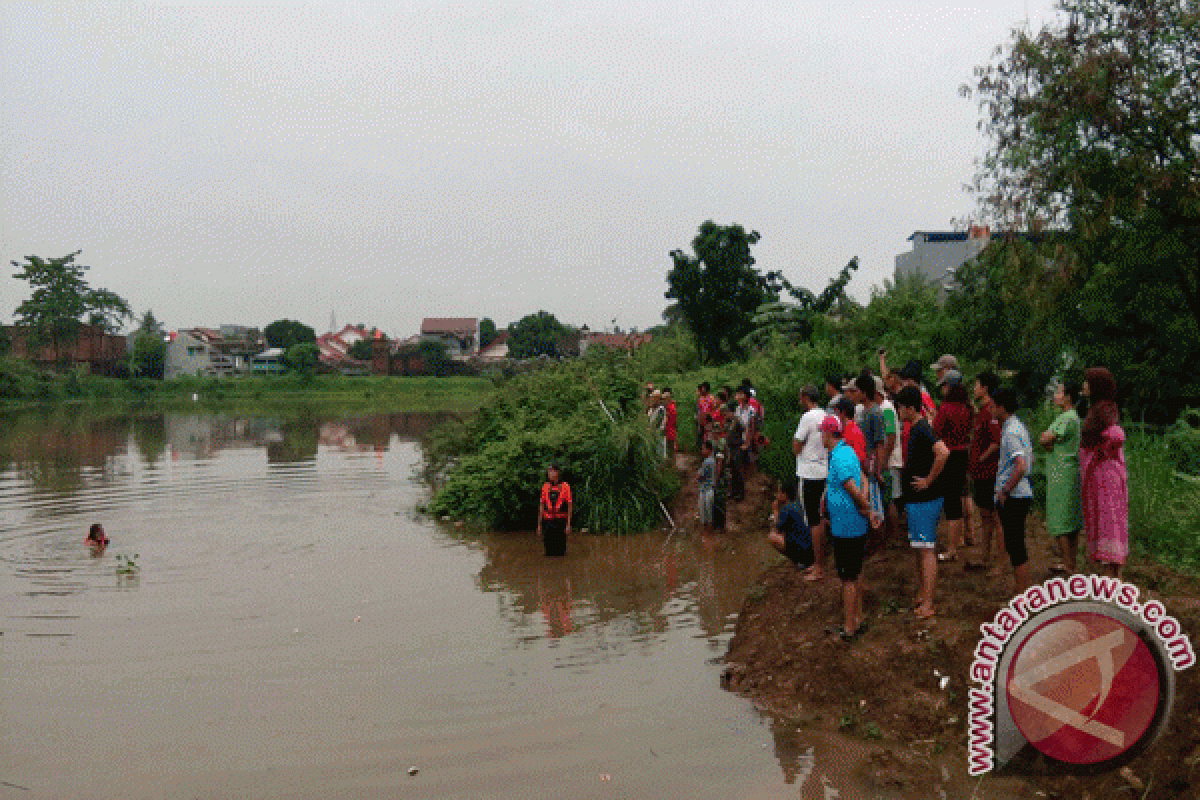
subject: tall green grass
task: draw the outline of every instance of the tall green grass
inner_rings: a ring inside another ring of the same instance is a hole
[[[536,522],[538,492],[549,464],[556,463],[574,492],[574,526],[598,532],[631,533],[655,527],[663,521],[659,504],[679,490],[679,480],[657,453],[655,441],[639,399],[639,383],[631,361],[622,354],[598,352],[578,361],[568,362],[513,378],[500,387],[472,420],[437,431],[427,443],[426,455],[436,491],[428,509],[433,513],[467,519],[489,528],[531,528]],[[615,419],[610,420],[600,404],[601,399]]]

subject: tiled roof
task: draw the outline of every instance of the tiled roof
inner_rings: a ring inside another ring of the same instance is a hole
[[[423,334],[441,334],[446,333],[458,335],[473,335],[478,327],[478,318],[424,318],[419,332]]]

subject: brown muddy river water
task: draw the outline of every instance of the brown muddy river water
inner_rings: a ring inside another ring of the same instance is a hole
[[[100,420],[63,414],[0,416],[0,798],[739,798],[879,796],[855,788],[845,761],[851,745],[802,732],[758,714],[746,701],[719,689],[719,665],[746,589],[774,559],[758,536],[718,542],[656,534],[626,538],[575,536],[563,561],[548,562],[531,534],[472,535],[416,514],[428,491],[418,480],[419,437],[437,419],[412,413],[336,419],[295,412],[279,418],[161,413]],[[103,555],[93,558],[83,542],[89,524],[99,521],[114,541]],[[137,575],[118,575],[118,556],[137,554]]]

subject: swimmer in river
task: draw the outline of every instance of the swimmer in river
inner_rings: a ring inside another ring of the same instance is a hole
[[[88,545],[97,550],[102,550],[109,542],[102,525],[99,523],[93,523],[90,527],[86,541]]]
[[[537,534],[543,540],[545,556],[565,556],[567,535],[570,531],[573,506],[570,485],[561,480],[560,468],[552,464],[547,469],[547,482],[543,484],[540,495]]]

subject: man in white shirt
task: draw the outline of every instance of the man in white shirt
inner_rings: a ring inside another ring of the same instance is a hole
[[[819,395],[815,386],[807,385],[800,392],[800,402],[805,411],[801,418],[794,436],[793,451],[796,457],[796,475],[800,483],[805,515],[811,530],[815,562],[805,573],[805,580],[815,581],[825,577],[822,566],[825,528],[821,513],[821,501],[828,472],[828,454],[819,428],[827,413],[819,406]]]

